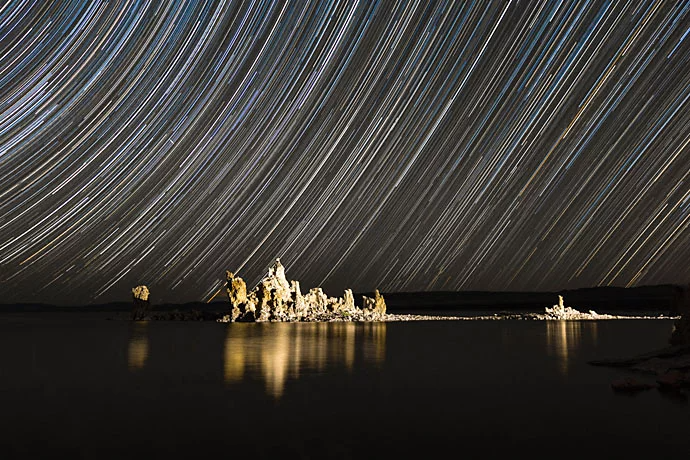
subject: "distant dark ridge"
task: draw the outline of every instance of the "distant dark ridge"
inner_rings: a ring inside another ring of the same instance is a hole
[[[132,302],[114,302],[103,304],[75,306],[64,306],[36,303],[14,304],[8,304],[0,305],[0,312],[15,312],[20,313],[43,312],[107,312],[132,311]],[[167,303],[161,304],[153,304],[151,308],[152,312],[160,311],[159,312],[176,310],[185,311],[195,310],[206,311],[221,311],[228,308],[228,302],[214,302],[210,303],[200,302],[188,302],[190,303],[174,304]]]
[[[677,303],[682,287],[675,285],[658,285],[627,288],[619,287],[598,287],[548,292],[503,292],[469,291],[411,292],[383,293],[389,311],[418,310],[454,310],[458,309],[477,310],[537,310],[557,304],[559,294],[564,297],[566,305],[581,311],[594,310],[598,312],[619,311],[643,311],[673,314],[677,313]],[[369,293],[358,293],[354,299],[361,302],[361,295],[372,295]]]
[[[559,295],[563,295],[566,305],[581,311],[594,310],[598,312],[625,311],[659,312],[669,314],[677,314],[677,304],[682,288],[671,284],[628,288],[618,287],[598,287],[548,292],[439,291],[435,292],[383,292],[389,312],[412,310],[422,311],[427,310],[539,310],[557,303]],[[60,306],[38,303],[10,304],[0,305],[0,312],[99,312],[132,311],[132,302],[115,302],[105,304],[78,306]],[[180,310],[221,311],[229,307],[226,299],[208,303],[202,302],[151,304],[152,312]],[[355,303],[361,307],[362,295],[373,296],[371,292],[355,293]]]

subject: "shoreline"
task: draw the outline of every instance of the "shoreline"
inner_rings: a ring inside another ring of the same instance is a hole
[[[632,316],[599,314],[592,316],[585,315],[575,318],[558,318],[543,314],[535,313],[516,314],[512,313],[499,313],[488,315],[448,315],[405,313],[401,314],[395,313],[388,313],[376,320],[352,320],[344,318],[331,318],[319,320],[295,321],[274,321],[270,320],[254,322],[236,322],[240,323],[289,323],[293,324],[300,323],[359,323],[392,322],[439,321],[557,321],[578,322],[626,320],[676,320],[680,317],[662,314],[656,315],[636,315]],[[108,320],[156,322],[183,322],[188,321],[226,323],[234,323],[224,318],[225,314],[220,314],[216,317],[186,317],[185,313],[174,314],[174,312],[169,315],[156,315],[152,317],[139,320],[132,320],[129,316],[107,317]]]

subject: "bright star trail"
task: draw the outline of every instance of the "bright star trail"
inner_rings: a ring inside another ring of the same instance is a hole
[[[320,286],[333,295],[350,286],[356,291],[479,290],[549,290],[602,285],[626,286],[690,282],[690,2],[376,2],[372,1],[266,2],[75,2],[8,2],[0,9],[0,278],[3,301],[39,301],[77,304],[129,299],[131,287],[144,282],[151,288],[154,301],[206,300],[223,284],[225,270],[232,270],[254,284],[276,256],[281,258],[290,278],[302,280],[303,288]]]

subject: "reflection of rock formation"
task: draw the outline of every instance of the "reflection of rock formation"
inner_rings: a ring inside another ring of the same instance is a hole
[[[340,325],[340,327],[336,327],[336,330],[344,334],[344,346],[345,350],[344,359],[345,365],[348,370],[352,370],[355,359],[355,342],[356,332],[354,327],[350,324],[345,323]],[[379,342],[379,345],[385,348],[385,326],[381,329],[383,332],[383,340]]]
[[[236,383],[246,378],[259,377],[264,380],[267,392],[277,398],[282,396],[286,382],[290,379],[298,379],[303,372],[315,371],[320,372],[324,371],[330,366],[342,366],[351,370],[359,356],[366,362],[380,363],[385,357],[386,323],[368,323],[363,325],[350,322],[334,322],[330,323],[284,324],[274,324],[258,326],[237,324],[229,327],[225,348],[225,383]]]
[[[547,348],[549,353],[558,357],[561,371],[565,376],[568,372],[568,357],[570,349],[578,346],[581,336],[581,323],[569,321],[551,321],[546,322],[547,330]]]
[[[149,291],[147,286],[141,285],[132,289],[133,299],[134,303],[132,313],[132,320],[141,320],[145,318],[148,312],[150,306],[149,297]]]
[[[596,322],[560,321],[546,321],[546,334],[547,352],[553,356],[556,356],[559,360],[561,372],[566,376],[568,372],[569,357],[581,344],[583,333],[590,337],[593,343],[596,343],[597,337],[597,326]]]
[[[132,327],[128,347],[128,366],[131,372],[141,369],[145,366],[149,353],[149,347],[147,327],[148,323],[144,322],[139,322],[132,325]]]
[[[374,298],[364,296],[362,310],[355,306],[352,290],[346,290],[342,298],[329,297],[319,288],[311,289],[306,295],[301,293],[299,282],[287,282],[284,268],[279,259],[276,259],[274,266],[270,268],[268,274],[251,292],[247,293],[246,284],[241,278],[228,271],[226,275],[227,281],[226,288],[231,312],[220,320],[225,322],[246,321],[284,321],[378,321],[386,319],[386,305],[383,297],[377,289]]]
[[[246,344],[247,331],[246,328],[237,327],[232,329],[228,328],[228,333],[225,341],[224,356],[224,379],[226,383],[238,382],[242,380],[244,376]]]
[[[265,383],[267,392],[272,395],[277,399],[281,398],[289,373],[296,379],[299,375],[298,360],[294,359],[294,351],[291,346],[291,336],[290,332],[287,328],[278,326],[272,335],[263,337],[263,342],[260,353],[261,368]]]
[[[386,341],[386,333],[385,324],[382,328],[378,323],[368,323],[363,325],[364,333],[365,334],[364,355],[366,360],[376,363],[380,363],[385,359]]]

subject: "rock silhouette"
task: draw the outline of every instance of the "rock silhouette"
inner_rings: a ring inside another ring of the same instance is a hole
[[[673,310],[682,315],[676,319],[669,342],[671,346],[658,350],[628,358],[589,361],[591,365],[625,368],[631,371],[657,376],[656,385],[649,385],[645,387],[657,387],[660,391],[681,395],[684,400],[688,396],[683,392],[684,388],[690,387],[690,285],[679,289],[676,301]],[[640,385],[633,385],[629,380],[613,382],[612,387],[615,391],[635,391]]]
[[[350,289],[345,290],[343,297],[328,297],[321,288],[313,288],[306,294],[302,295],[299,282],[295,281],[288,282],[284,268],[279,259],[276,259],[268,274],[251,292],[247,293],[246,283],[239,277],[228,271],[226,289],[230,305],[230,313],[219,320],[229,322],[239,321],[244,322],[281,321],[287,322],[308,321],[378,321],[388,319],[384,297],[376,290],[373,298],[363,296],[363,308],[359,308],[355,305],[353,293]]]
[[[671,345],[690,345],[690,284],[680,290],[676,303],[676,310],[681,316],[675,321],[673,331],[669,341]]]

